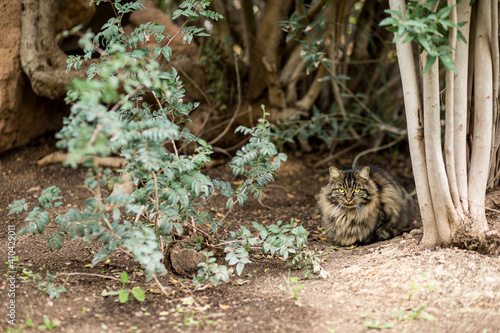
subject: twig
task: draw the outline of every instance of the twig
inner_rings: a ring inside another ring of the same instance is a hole
[[[98,135],[101,130],[102,126],[102,123],[98,123],[89,141],[89,144],[92,145],[94,144],[95,140],[96,140]]]
[[[63,275],[71,276],[75,275],[79,275],[92,276],[104,278],[120,281],[120,278],[116,278],[116,277],[99,274],[93,273],[74,272],[70,272],[72,273],[57,273],[56,276]]]
[[[155,273],[154,278],[156,283],[159,287],[163,295],[168,297],[169,296],[164,287],[160,282],[157,277]]]
[[[208,105],[212,104],[209,98],[200,86],[186,73],[180,66],[176,68],[178,70],[188,79],[199,92],[204,98]]]
[[[361,144],[361,141],[357,141],[357,142],[350,146],[341,150],[340,151],[321,160],[315,163],[313,166],[315,168],[319,167],[319,166],[324,164],[349,151],[353,149]]]
[[[403,136],[399,136],[397,139],[385,145],[376,147],[369,149],[366,150],[362,152],[357,155],[356,156],[353,161],[352,165],[353,169],[357,163],[357,162],[360,157],[370,153],[375,152],[386,149],[394,145],[400,141],[405,137]]]
[[[219,128],[226,125],[230,120],[218,121],[219,118],[223,118],[223,116],[215,116],[211,118],[212,122],[217,121],[217,124],[209,128],[203,128],[203,132],[208,133],[210,133],[217,130]],[[250,106],[243,111],[240,112],[240,116],[243,116],[248,114],[252,112],[252,108]]]
[[[247,138],[249,137],[245,138],[238,143],[231,147],[225,149],[227,152],[238,149],[239,148],[244,145],[248,140],[249,142],[249,138]]]
[[[491,208],[487,207],[483,205],[478,204],[470,200],[471,199],[461,197],[462,201],[464,199],[468,201],[470,203],[477,206],[482,208],[486,210],[492,211],[498,213],[500,213],[500,210],[498,210]]]

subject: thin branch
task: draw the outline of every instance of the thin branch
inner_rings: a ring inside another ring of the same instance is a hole
[[[355,148],[360,145],[361,145],[361,141],[357,141],[359,142],[356,142],[352,145],[348,146],[348,147],[343,149],[338,152],[323,159],[313,165],[314,168],[316,168],[340,156]]]
[[[179,71],[188,79],[203,97],[208,105],[212,104],[211,103],[210,99],[204,91],[197,83],[196,81],[191,78],[192,77],[188,75],[182,67],[183,66],[179,66],[179,67],[175,68]],[[238,59],[234,60],[237,61],[237,60]]]
[[[116,277],[99,274],[91,273],[76,272],[72,272],[70,273],[58,273],[54,276],[65,275],[69,277],[70,276],[79,275],[92,276],[104,278],[120,281],[120,278],[116,278]]]
[[[162,284],[161,283],[156,275],[156,274],[153,276],[156,283],[160,289],[163,295],[168,297],[169,295]]]
[[[393,146],[406,137],[404,136],[400,136],[393,141],[385,145],[380,146],[368,149],[364,151],[357,154],[352,163],[352,164],[353,169],[356,165],[359,158],[367,154],[372,153],[383,150],[389,148]]]

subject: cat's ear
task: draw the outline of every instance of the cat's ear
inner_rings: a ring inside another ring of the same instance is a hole
[[[359,178],[365,181],[366,181],[369,179],[370,169],[368,166],[366,166],[356,172],[355,175],[356,178]]]
[[[342,178],[343,176],[343,172],[336,168],[337,167],[332,166],[331,165],[329,169],[330,177],[330,182],[335,179]]]

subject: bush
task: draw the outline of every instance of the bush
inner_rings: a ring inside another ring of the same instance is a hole
[[[46,188],[40,196],[38,205],[31,210],[25,220],[29,222],[18,234],[42,234],[52,221],[57,227],[48,239],[50,250],[61,249],[65,238],[102,242],[104,248],[93,257],[92,265],[99,263],[120,248],[131,252],[144,269],[148,280],[167,272],[163,261],[166,244],[175,242],[194,229],[204,228],[215,235],[226,216],[217,220],[205,208],[207,203],[217,192],[227,197],[228,215],[235,204],[243,205],[251,196],[260,200],[265,186],[273,180],[273,176],[287,156],[278,152],[271,140],[270,126],[265,113],[254,128],[240,127],[236,130],[250,136],[249,142],[239,150],[230,163],[235,175],[246,178],[241,186],[235,190],[229,183],[208,177],[204,172],[205,164],[210,162],[211,146],[182,126],[199,103],[183,103],[184,89],[175,69],[160,65],[159,58],[170,61],[171,50],[168,46],[149,49],[139,47],[148,39],[154,38],[159,42],[166,37],[162,34],[164,27],[153,23],[142,25],[128,37],[122,32],[121,19],[125,13],[144,8],[141,0],[125,4],[115,1],[117,17],[109,20],[99,34],[85,33],[79,42],[86,53],[82,56],[70,56],[67,68],[79,68],[84,61],[89,61],[95,51],[99,54],[99,60],[88,67],[87,80],[75,80],[67,94],[67,102],[71,104],[71,115],[65,120],[63,129],[57,134],[59,148],[68,150],[67,165],[74,167],[81,164],[90,169],[85,179],[85,186],[91,194],[81,211],[72,209],[62,213],[55,209],[63,203],[57,187]],[[300,251],[307,238],[307,230],[293,222],[282,227],[280,223],[265,228],[255,223],[259,235],[254,237],[246,228],[232,234],[231,239],[218,245],[225,248],[227,261],[241,274],[248,259],[249,246],[261,245],[264,251],[287,257]],[[206,258],[194,280],[195,286],[200,287],[208,281],[215,283],[228,280],[233,269],[216,263],[212,252],[204,252]],[[201,17],[218,20],[222,16],[207,9],[210,1],[186,0],[173,15],[186,17],[186,22]],[[112,153],[123,157],[126,161],[121,177],[110,169],[97,165],[96,157],[109,157]],[[104,190],[122,182],[128,178],[137,186],[133,193],[115,192],[106,198]],[[193,36],[207,36],[203,29],[183,25],[182,31],[185,42],[190,42]],[[25,199],[19,199],[9,206],[11,214],[29,210]],[[192,146],[192,154],[180,153],[186,145]]]

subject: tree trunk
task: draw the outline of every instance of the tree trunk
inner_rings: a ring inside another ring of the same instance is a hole
[[[412,47],[410,43],[404,43],[400,40],[396,42],[396,47],[398,54],[398,61],[401,73],[401,79],[403,88],[406,116],[408,136],[413,173],[417,190],[418,200],[424,231],[424,235],[421,244],[426,247],[435,246],[438,242],[438,233],[435,224],[434,210],[428,182],[427,169],[425,155],[422,106],[420,96],[420,91]],[[404,0],[390,0],[390,8],[394,10],[400,9],[405,14],[406,8]]]
[[[475,51],[474,74],[474,126],[472,138],[471,163],[469,174],[469,189],[470,211],[471,217],[473,221],[472,230],[473,234],[479,235],[485,232],[488,228],[484,207],[486,190],[490,161],[493,114],[493,72],[490,42],[492,37],[491,32],[491,2],[487,1],[480,1],[478,5],[476,37],[474,51]],[[496,31],[495,38],[498,38]]]
[[[65,96],[65,87],[71,83],[72,78],[76,75],[84,77],[85,71],[80,71],[73,75],[69,75],[66,70],[66,62],[67,56],[58,46],[56,40],[56,26],[53,22],[58,22],[59,2],[55,1],[25,0],[22,5],[21,22],[22,29],[20,58],[22,67],[30,82],[33,90],[37,95],[51,99],[56,99]],[[72,27],[65,27],[66,30]]]
[[[469,72],[469,43],[458,42],[457,47],[457,54],[455,57],[455,65],[457,69],[457,73],[454,77],[454,88],[453,119],[454,131],[453,135],[455,167],[458,195],[460,199],[463,212],[469,212],[467,173],[467,166],[468,162],[467,155],[467,116],[469,112],[468,90]],[[457,7],[457,22],[468,22],[463,26],[459,30],[466,39],[470,41],[469,36],[471,13],[471,8],[467,1],[460,1]]]
[[[481,236],[488,228],[484,208],[485,194],[490,163],[493,121],[494,91],[492,52],[495,47],[490,48],[492,35],[491,2],[479,2],[473,48],[464,46],[462,42],[456,44],[456,33],[452,28],[449,32],[450,46],[459,50],[462,56],[454,56],[458,73],[455,77],[450,71],[446,76],[446,108],[444,153],[441,149],[441,134],[439,73],[437,60],[423,76],[423,90],[424,112],[423,121],[425,138],[423,144],[426,152],[421,152],[422,146],[412,145],[411,128],[417,120],[420,126],[422,119],[407,111],[418,105],[418,96],[413,100],[405,98],[412,162],[424,227],[423,246],[431,246],[449,243],[458,225],[459,218],[463,219],[470,215],[472,225],[465,231],[474,236]],[[413,57],[410,44],[397,43],[398,57],[405,94],[414,88],[415,67],[410,66]],[[466,144],[468,100],[472,88],[468,75],[472,70],[474,74],[474,103],[471,156],[467,182],[467,149]],[[470,9],[467,2],[463,2],[451,12],[451,20],[461,22],[470,18]],[[405,12],[404,0],[391,0],[390,5],[392,10]],[[414,165],[417,161],[414,157],[425,156],[425,165]],[[461,29],[465,37],[469,37],[469,24]],[[426,168],[428,179],[423,179],[419,168]],[[421,57],[424,66],[428,55],[424,50]],[[474,51],[473,64],[467,54]],[[433,204],[427,207],[423,201],[430,200]],[[428,211],[431,206],[434,214],[433,218]],[[451,0],[447,3],[453,6],[455,1]],[[443,153],[446,157],[446,169],[443,158]],[[411,81],[404,76],[411,77]]]
[[[437,60],[423,76],[424,121],[425,149],[425,153],[428,176],[428,184],[432,184],[430,191],[434,209],[435,227],[437,230],[438,240],[436,245],[449,244],[451,237],[451,231],[450,220],[452,221],[454,210],[451,200],[441,148],[441,121],[440,117],[439,86],[439,63]],[[427,63],[427,54],[425,50],[421,56],[422,62],[422,68]]]
[[[278,23],[284,20],[287,16],[293,2],[292,0],[269,0],[266,3],[257,35],[256,42],[251,53],[249,84],[247,92],[247,99],[252,100],[259,98],[266,88],[270,89],[269,100],[277,106],[285,107],[281,101],[284,101],[284,95],[281,95],[279,82],[278,69],[282,55],[282,46],[284,33]]]

